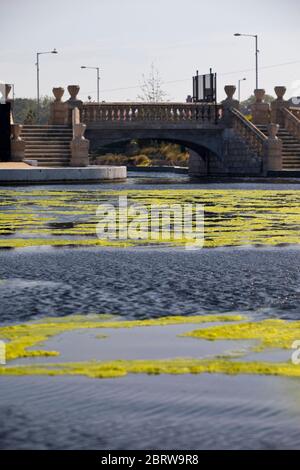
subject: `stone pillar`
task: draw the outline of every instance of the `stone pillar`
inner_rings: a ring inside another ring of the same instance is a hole
[[[86,125],[82,123],[73,124],[73,139],[71,143],[71,161],[70,165],[74,167],[84,167],[89,165],[89,144],[90,144],[89,140],[85,139],[84,134],[86,127]]]
[[[263,169],[265,175],[269,171],[282,171],[282,142],[277,136],[279,128],[278,124],[271,123],[268,127],[268,139],[264,145],[264,154]]]
[[[10,97],[9,99],[9,94],[12,88],[12,85],[10,84],[5,84],[5,101],[8,102],[6,101],[11,101]]]
[[[23,126],[19,124],[12,124],[11,127],[12,134],[11,143],[11,160],[15,162],[22,162],[25,156],[25,141],[22,140],[20,136],[22,129]]]
[[[192,176],[207,176],[208,172],[208,168],[207,161],[198,153],[192,150],[189,150],[189,175]]]
[[[282,111],[282,109],[288,107],[288,103],[286,100],[282,99],[286,92],[286,87],[282,86],[278,86],[274,88],[277,98],[277,99],[272,102],[271,105],[271,122],[274,123],[278,124],[281,126],[285,125],[284,124],[284,119]]]
[[[268,125],[270,122],[270,108],[269,104],[264,102],[263,99],[265,95],[265,90],[263,89],[255,89],[254,92],[255,97],[256,101],[255,102],[251,107],[252,120],[253,124],[258,125]]]
[[[68,122],[68,104],[62,102],[62,97],[64,93],[64,88],[60,87],[56,87],[52,89],[52,90],[55,97],[55,101],[54,102],[50,104],[50,120],[49,124],[54,125],[66,125]]]
[[[79,85],[69,85],[67,88],[70,95],[70,96],[69,100],[65,101],[68,107],[68,124],[72,124],[72,110],[75,108],[81,109],[82,105],[82,101],[77,99],[77,95],[78,95],[80,89]]]
[[[236,91],[236,86],[232,85],[226,85],[224,88],[227,97],[226,99],[222,101],[223,109],[223,122],[226,126],[227,127],[232,127],[232,119],[230,111],[231,108],[239,109],[239,104],[240,104],[238,100],[233,99],[233,96]]]
[[[9,95],[12,88],[12,85],[10,84],[6,84],[4,85],[5,93],[5,97],[4,95],[5,103],[10,103],[11,108],[10,111],[10,124],[12,124],[14,123],[13,114],[13,103],[14,103],[12,98],[9,98]]]

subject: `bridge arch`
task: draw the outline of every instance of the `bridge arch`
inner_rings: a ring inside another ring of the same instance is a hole
[[[104,149],[115,144],[119,144],[129,142],[133,140],[146,141],[150,140],[176,144],[183,146],[187,149],[192,151],[205,161],[211,156],[220,160],[222,159],[223,146],[222,145],[222,130],[216,133],[216,130],[213,132],[197,130],[195,131],[185,130],[181,132],[174,129],[164,130],[160,129],[154,130],[145,129],[141,130],[137,129],[132,130],[122,129],[111,129],[108,131],[101,129],[95,129],[88,128],[86,132],[86,138],[90,140],[92,152],[100,149]]]

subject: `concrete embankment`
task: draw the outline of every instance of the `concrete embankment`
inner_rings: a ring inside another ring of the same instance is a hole
[[[116,167],[108,166],[71,167],[50,168],[44,167],[34,167],[22,163],[20,164],[9,164],[0,164],[0,185],[5,185],[13,183],[22,184],[47,183],[78,183],[97,182],[117,180],[124,180],[127,176],[127,170],[125,166]]]

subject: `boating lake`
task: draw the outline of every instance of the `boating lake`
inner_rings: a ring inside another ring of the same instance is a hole
[[[217,315],[221,314],[244,315],[253,322],[271,319],[300,321],[300,250],[297,243],[300,221],[298,207],[300,184],[220,183],[191,183],[187,175],[136,173],[132,172],[125,183],[90,185],[1,187],[0,244],[0,321],[2,326],[73,315],[110,314],[124,320],[146,320],[172,316]],[[0,449],[275,449],[300,448],[300,422],[299,377],[291,377],[243,374],[231,375],[217,373],[148,375],[130,373],[123,377],[99,379],[75,375],[69,376],[0,376]],[[189,192],[188,198],[198,198],[205,206],[209,203],[208,233],[210,245],[199,250],[186,250],[184,246],[153,244],[142,244],[131,246],[85,246],[83,240],[93,238],[95,205],[127,191],[129,196],[142,201],[144,194],[156,200],[160,197],[173,201]],[[114,330],[108,330],[108,339],[98,339],[100,347],[88,336],[73,334],[52,339],[66,361],[70,355],[91,359],[96,355],[105,359],[158,358],[197,356],[197,338],[183,339],[182,346],[171,338],[183,332],[193,330],[184,325],[183,329],[125,331],[114,337]],[[199,357],[223,353],[231,347],[228,341],[217,348],[214,342],[200,340]],[[38,362],[49,362],[49,358],[34,358]],[[245,242],[239,237],[249,230]],[[293,349],[285,351],[288,359]]]

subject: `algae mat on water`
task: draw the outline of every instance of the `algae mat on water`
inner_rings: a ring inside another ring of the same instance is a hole
[[[39,350],[32,350],[28,348],[39,346],[48,339],[65,332],[86,329],[120,329],[142,327],[152,327],[184,324],[227,323],[222,325],[208,326],[191,332],[184,336],[196,337],[195,341],[202,339],[208,340],[231,339],[254,339],[259,340],[258,350],[277,348],[290,348],[292,342],[300,337],[300,321],[291,322],[280,320],[266,320],[258,322],[250,322],[240,315],[211,315],[184,317],[178,316],[136,321],[124,320],[107,315],[74,315],[69,317],[57,318],[50,318],[18,325],[5,326],[0,328],[0,338],[6,342],[8,364],[0,366],[0,375],[81,375],[94,378],[108,378],[119,377],[129,374],[195,374],[208,373],[274,375],[300,377],[300,366],[294,364],[290,361],[281,363],[257,361],[247,361],[237,360],[230,356],[214,357],[209,359],[185,358],[176,357],[171,359],[135,360],[91,361],[75,362],[37,363],[26,365],[10,364],[10,361],[26,357],[59,356],[59,351]]]
[[[143,228],[140,233],[142,238],[138,240],[128,238],[112,240],[96,238],[96,228],[100,221],[96,213],[98,205],[111,204],[115,206],[118,221],[118,198],[126,196],[129,208],[136,204],[142,205],[150,211],[151,206],[160,206],[162,211],[168,211],[168,205],[176,205],[192,204],[194,212],[197,203],[204,206],[204,247],[240,246],[247,245],[267,245],[298,244],[300,240],[299,236],[300,222],[300,191],[294,190],[169,190],[138,190],[116,191],[86,190],[8,190],[0,190],[0,248],[12,248],[47,245],[54,246],[125,246],[165,245],[166,240],[151,237],[150,227],[159,232],[162,227],[162,217],[150,215],[145,219],[149,232]],[[168,241],[167,245],[182,246],[190,241],[183,236]],[[176,214],[170,218],[174,227],[178,221]],[[119,224],[118,228],[122,231],[126,230],[127,226]],[[133,216],[128,216],[129,223],[133,220]]]

